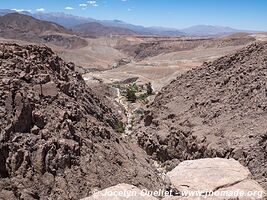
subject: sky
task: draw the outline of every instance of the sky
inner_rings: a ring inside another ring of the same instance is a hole
[[[95,18],[101,20],[105,19],[107,20],[116,19],[137,25],[170,27],[180,29],[195,25],[210,25],[227,26],[243,30],[252,30],[267,31],[267,0],[93,0],[89,1],[85,0],[1,0],[0,9],[6,9],[29,10],[32,12],[63,12],[79,16]]]

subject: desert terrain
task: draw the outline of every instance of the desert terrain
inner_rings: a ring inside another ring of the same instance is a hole
[[[267,137],[266,132],[267,108],[266,99],[267,33],[234,33],[200,36],[186,35],[177,30],[158,30],[149,27],[140,32],[123,27],[105,26],[98,21],[75,26],[71,28],[48,21],[26,14],[10,13],[0,17],[0,188],[0,199],[7,200],[19,199],[108,200],[113,198],[102,194],[109,192],[132,191],[136,194],[128,197],[114,197],[114,199],[151,200],[234,200],[230,197],[220,197],[207,196],[208,192],[242,191],[246,194],[252,191],[258,192],[250,196],[237,195],[236,200],[265,200],[267,196]],[[203,191],[198,198],[182,194],[191,190]],[[152,193],[158,190],[166,192],[170,196]],[[153,192],[142,197],[143,190]]]
[[[143,84],[149,82],[151,82],[155,91],[159,91],[164,86],[168,84],[169,82],[180,74],[193,68],[199,66],[205,62],[209,62],[228,54],[256,41],[266,41],[266,35],[262,34],[248,35],[250,34],[233,34],[235,35],[214,39],[198,39],[200,38],[192,39],[185,38],[151,37],[137,37],[131,36],[117,41],[117,44],[113,43],[112,47],[121,49],[126,48],[123,52],[121,59],[126,58],[132,62],[112,69],[112,63],[108,67],[108,71],[92,72],[84,75],[85,79],[92,79],[92,77],[102,80],[106,83],[110,83],[118,81],[122,81],[129,78],[138,77],[137,83]],[[143,52],[136,55],[133,53],[141,46],[145,44],[150,45],[157,43],[161,51],[154,52],[155,49],[144,48]],[[183,41],[185,40],[191,40],[189,41]]]

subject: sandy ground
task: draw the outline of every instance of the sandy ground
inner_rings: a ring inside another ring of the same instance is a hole
[[[93,72],[85,75],[84,78],[90,79],[90,77],[94,77],[98,79],[102,79],[106,83],[111,83],[117,81],[121,81],[133,77],[139,77],[137,83],[143,84],[149,82],[151,82],[155,91],[159,91],[162,87],[166,85],[172,80],[179,75],[195,67],[200,66],[203,62],[212,61],[222,56],[232,52],[243,47],[244,46],[237,46],[233,47],[214,48],[206,49],[196,49],[192,51],[184,51],[176,52],[172,53],[162,54],[158,56],[152,57],[139,62],[133,62],[129,64],[115,69],[99,72]]]
[[[69,62],[74,62],[77,66],[81,66],[87,68],[93,68],[103,70],[110,68],[111,68],[114,63],[122,58],[126,58],[127,56],[114,48],[117,42],[117,38],[106,38],[102,37],[95,39],[91,38],[87,38],[86,41],[88,42],[88,46],[82,48],[69,50],[57,51],[63,59]]]

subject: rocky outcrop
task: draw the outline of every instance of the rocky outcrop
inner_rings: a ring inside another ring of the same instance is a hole
[[[267,70],[267,43],[253,44],[233,54],[228,55],[217,60],[211,63],[206,63],[201,67],[190,71],[178,77],[162,90],[156,97],[153,103],[149,107],[138,135],[139,144],[151,155],[165,164],[169,171],[178,163],[185,160],[189,160],[210,157],[233,158],[237,160],[243,165],[249,168],[255,179],[262,185],[267,188],[267,117],[266,113],[267,109],[267,88],[266,84]]]
[[[125,139],[114,130],[120,120],[116,110],[112,110],[108,99],[94,91],[87,86],[79,73],[75,72],[75,66],[71,63],[66,63],[46,47],[30,46],[19,46],[15,44],[0,44],[0,199],[77,199],[89,196],[90,192],[95,189],[99,190],[123,182],[150,189],[162,187],[162,182],[153,169],[147,156],[138,146]]]

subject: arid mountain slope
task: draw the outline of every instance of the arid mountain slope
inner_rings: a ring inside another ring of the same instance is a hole
[[[92,22],[90,23],[82,24],[74,27],[73,30],[76,32],[81,33],[86,36],[91,36],[98,37],[103,36],[122,35],[134,35],[138,34],[129,29],[117,27],[108,27],[96,22]]]
[[[4,16],[0,17],[0,37],[8,39],[12,39],[23,40],[31,42],[36,42],[52,44],[68,48],[73,48],[85,46],[87,44],[85,40],[77,36],[72,32],[59,25],[49,22],[35,19],[33,17],[17,13],[12,13]]]
[[[92,190],[109,187],[122,182],[130,183],[151,189],[161,188],[161,181],[151,166],[144,152],[136,145],[125,139],[117,132],[121,126],[119,118],[115,111],[111,109],[113,104],[107,99],[97,93],[86,85],[80,74],[74,71],[76,67],[71,63],[66,63],[46,47],[30,46],[19,46],[15,44],[0,44],[0,158],[0,199],[77,199],[88,196]]]
[[[5,15],[4,16],[0,18],[1,29],[2,31],[6,30],[4,28],[8,29],[6,31],[12,30],[16,31],[27,32],[32,32],[35,34],[42,34],[46,32],[51,32],[66,33],[70,33],[70,31],[59,25],[49,22],[38,20],[32,17],[25,15],[24,15],[17,13],[13,13]]]
[[[207,63],[200,67],[181,75],[169,85],[163,88],[157,96],[147,112],[144,120],[144,124],[138,136],[140,145],[144,147],[148,153],[157,159],[167,164],[176,163],[182,160],[202,158],[205,157],[231,157],[240,161],[243,165],[248,166],[255,178],[267,189],[267,89],[267,43],[257,43],[244,48],[236,53],[225,56],[211,63]]]
[[[136,41],[132,40],[135,38],[131,37],[131,43],[128,39],[122,40],[118,43],[116,48],[127,54],[137,60],[142,60],[148,57],[151,57],[166,53],[181,51],[188,51],[192,50],[196,48],[203,48],[222,47],[233,46],[246,45],[256,40],[254,38],[247,35],[238,37],[234,36],[230,36],[218,38],[193,38],[179,37],[175,38],[175,37],[171,38],[163,37],[148,37],[136,36]]]

